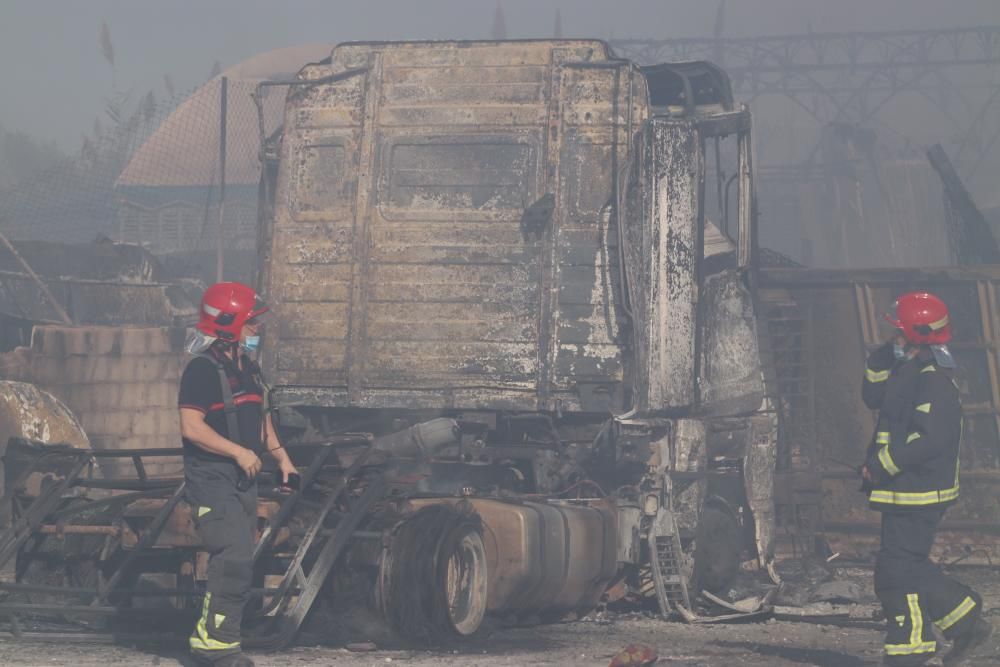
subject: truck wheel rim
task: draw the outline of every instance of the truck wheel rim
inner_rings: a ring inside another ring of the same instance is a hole
[[[458,634],[465,636],[473,635],[481,624],[485,616],[487,601],[487,576],[485,550],[482,539],[478,532],[470,529],[456,542],[448,561],[444,584],[450,622]]]

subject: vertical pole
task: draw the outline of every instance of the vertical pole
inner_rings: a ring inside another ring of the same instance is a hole
[[[220,180],[219,203],[217,233],[217,247],[216,260],[217,268],[216,277],[218,282],[222,282],[224,265],[223,254],[224,232],[224,216],[226,181],[227,127],[227,104],[228,78],[223,76],[220,83],[221,89],[219,149]]]

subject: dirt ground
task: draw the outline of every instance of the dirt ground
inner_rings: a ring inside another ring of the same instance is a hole
[[[881,633],[873,629],[846,628],[776,620],[744,625],[689,626],[650,618],[631,617],[601,622],[587,621],[501,631],[464,650],[454,652],[398,651],[351,652],[339,647],[298,645],[277,654],[250,654],[260,667],[324,666],[329,665],[426,667],[444,665],[475,667],[570,665],[606,666],[615,653],[631,642],[644,643],[656,649],[660,656],[659,665],[769,667],[816,665],[827,667],[859,667],[881,664]],[[137,666],[188,667],[192,664],[183,651],[166,645],[147,645],[135,647],[54,642],[13,642],[5,639],[0,645],[0,665],[31,667],[69,666],[78,667]],[[995,634],[990,645],[982,648],[973,664],[980,666],[1000,666],[1000,645]]]
[[[601,613],[576,622],[534,627],[495,630],[459,651],[383,650],[362,653],[348,651],[340,645],[322,645],[323,629],[314,621],[296,645],[279,653],[249,653],[260,667],[400,665],[406,667],[450,665],[477,667],[570,665],[605,666],[618,651],[632,642],[652,646],[660,655],[659,665],[769,667],[821,666],[826,667],[860,667],[881,664],[882,633],[873,621],[859,621],[864,627],[848,627],[772,619],[754,623],[719,625],[690,625],[663,621],[646,615]],[[192,666],[183,649],[174,644],[152,643],[135,646],[80,643],[0,640],[0,664],[24,667],[107,667],[156,665],[161,667]],[[986,618],[997,627],[997,633],[969,664],[978,667],[1000,667],[1000,575],[995,570],[958,576],[984,594]],[[866,586],[860,602],[871,604],[870,589]],[[866,582],[871,573],[851,576],[850,580]]]

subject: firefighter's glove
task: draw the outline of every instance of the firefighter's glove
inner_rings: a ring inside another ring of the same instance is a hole
[[[894,340],[889,340],[870,354],[867,363],[868,368],[877,371],[887,370],[892,368],[896,361],[894,350]]]

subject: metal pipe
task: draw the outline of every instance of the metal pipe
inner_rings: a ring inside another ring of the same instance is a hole
[[[445,447],[460,443],[460,429],[457,422],[453,419],[447,418],[438,418],[419,423],[407,429],[374,439],[374,449],[399,457],[426,460],[431,459]]]
[[[52,585],[26,584],[7,582],[0,582],[0,590],[27,593],[51,593],[69,595],[97,595],[99,591],[95,588],[78,588]],[[130,597],[201,597],[204,592],[188,589],[161,589],[149,590],[123,589],[119,588],[108,592],[109,595],[122,595]],[[250,597],[272,595],[282,593],[280,588],[250,588],[249,593]]]
[[[726,237],[731,239],[729,228],[729,201],[730,187],[735,180],[739,177],[739,171],[736,172],[726,182],[724,196],[724,211],[723,216],[724,232]]]
[[[72,484],[77,488],[84,488],[133,491],[142,491],[158,489],[167,490],[175,487],[183,480],[180,478],[166,478],[161,480],[149,480],[145,481],[137,480],[121,480],[109,479],[87,480],[78,480]]]
[[[226,177],[227,133],[227,113],[228,77],[222,75],[220,84],[221,88],[220,116],[219,159],[220,191],[218,216],[216,261],[217,265],[216,277],[218,282],[223,281],[223,266],[224,262],[223,255],[224,229],[223,231],[225,200]]]
[[[57,524],[46,524],[39,527],[39,532],[43,534],[53,534],[57,535],[68,534],[99,535],[104,535],[119,536],[122,532],[121,527],[100,525],[96,526],[86,525],[69,525],[61,526]]]

